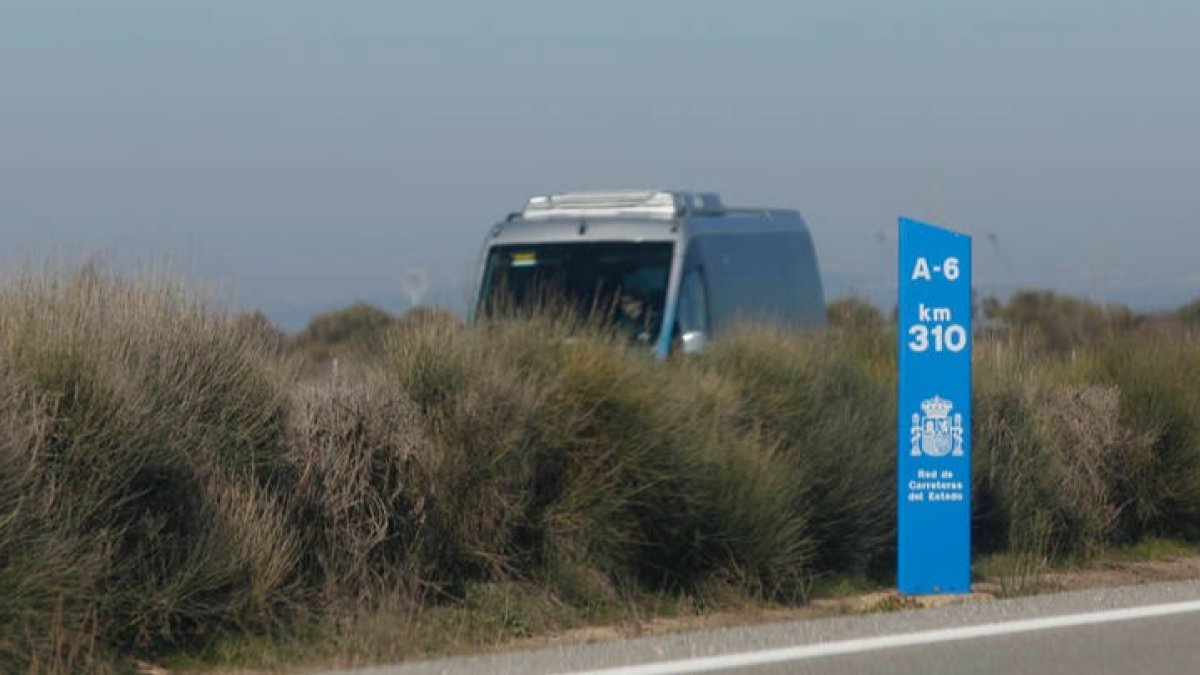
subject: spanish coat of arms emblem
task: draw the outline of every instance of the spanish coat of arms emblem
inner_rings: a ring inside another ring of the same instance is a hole
[[[954,456],[963,456],[964,431],[962,424],[962,415],[955,413],[951,419],[950,412],[954,406],[953,402],[935,395],[919,404],[924,415],[914,413],[912,417],[911,436],[911,456],[925,455],[933,457]]]

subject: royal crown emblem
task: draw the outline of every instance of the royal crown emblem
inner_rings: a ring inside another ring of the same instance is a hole
[[[920,403],[920,407],[924,415],[914,413],[912,417],[911,438],[911,456],[925,455],[933,457],[940,457],[948,455],[963,456],[963,437],[962,414],[955,414],[951,420],[950,413],[954,406],[953,402],[936,395]]]

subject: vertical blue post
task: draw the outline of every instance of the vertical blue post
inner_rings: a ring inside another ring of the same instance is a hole
[[[905,594],[964,593],[970,592],[971,382],[971,237],[901,217],[899,221],[899,314],[898,507],[898,590]]]

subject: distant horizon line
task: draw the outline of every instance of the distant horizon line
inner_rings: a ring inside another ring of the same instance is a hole
[[[237,311],[252,313],[261,312],[275,326],[289,333],[302,331],[317,316],[344,310],[359,304],[365,304],[397,316],[422,308],[441,308],[463,318],[466,312],[462,301],[444,302],[447,292],[438,293],[435,286],[428,300],[414,304],[409,302],[401,291],[352,296],[340,301],[302,302],[281,300],[247,303]],[[1200,288],[1181,302],[1161,301],[1135,301],[1107,298],[1089,298],[1086,294],[1049,286],[1002,286],[985,284],[974,286],[975,290],[988,289],[985,293],[979,293],[979,299],[996,298],[1006,302],[1018,293],[1049,293],[1059,298],[1070,299],[1106,307],[1123,307],[1139,314],[1150,315],[1170,314],[1200,300]],[[863,287],[845,287],[827,293],[826,304],[842,300],[862,300],[884,313],[890,312],[895,302],[893,289],[890,300],[884,297],[888,290],[878,286],[865,293]],[[1110,289],[1109,296],[1117,295],[1140,294],[1132,289]]]

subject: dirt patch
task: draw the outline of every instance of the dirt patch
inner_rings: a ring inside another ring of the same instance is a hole
[[[1028,588],[1028,593],[1048,593],[1097,588],[1200,579],[1200,555],[1142,561],[1105,561],[1087,569],[1060,571],[1048,571],[1033,575],[1022,583]],[[990,579],[973,585],[978,592],[1000,595],[1004,586],[1004,581]]]
[[[973,584],[973,593],[957,595],[904,596],[893,590],[813,599],[807,606],[792,608],[756,608],[706,613],[702,615],[627,621],[617,625],[590,627],[533,637],[508,646],[526,648],[596,642],[733,626],[815,619],[936,607],[975,602],[988,602],[1012,593],[1006,591],[1006,584],[997,579],[986,579]],[[1095,567],[1078,570],[1059,570],[1033,575],[1023,581],[1022,594],[1048,593],[1097,588],[1200,579],[1200,555],[1147,561],[1115,561],[1099,563]]]

